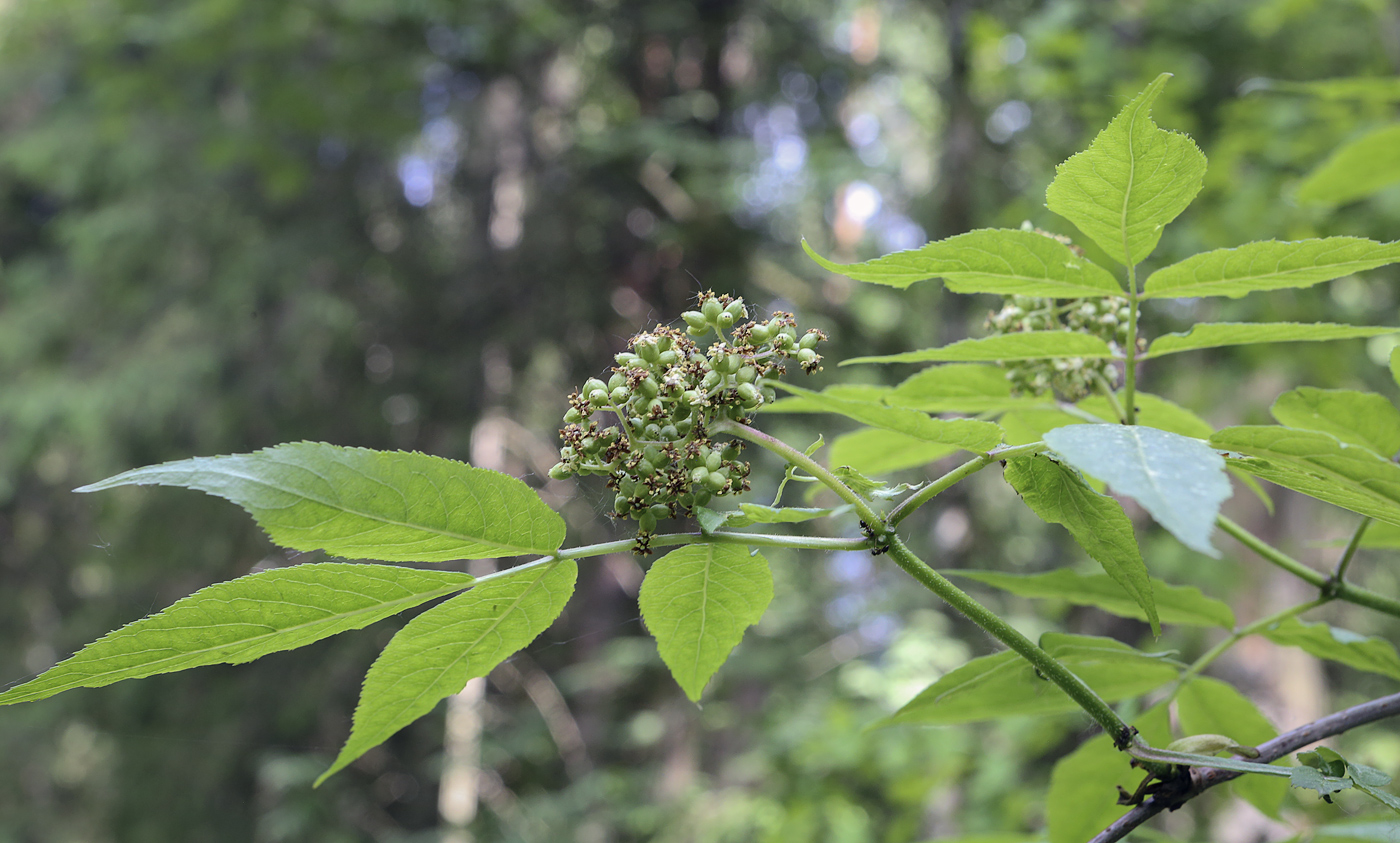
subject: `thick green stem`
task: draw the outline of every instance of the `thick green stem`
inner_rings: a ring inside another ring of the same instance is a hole
[[[883,520],[865,501],[838,478],[807,455],[786,443],[747,425],[728,420],[721,420],[710,424],[709,433],[735,436],[758,445],[778,455],[791,464],[801,468],[820,481],[853,507],[861,519],[874,530],[883,525]]]
[[[1130,260],[1127,266],[1127,272],[1129,307],[1129,318],[1124,376],[1123,422],[1130,425],[1135,424],[1135,393],[1137,341],[1138,331],[1138,296],[1134,264]],[[1125,254],[1126,252],[1126,229],[1125,231]]]
[[[977,457],[966,462],[925,486],[913,495],[901,502],[886,518],[886,522],[891,529],[919,508],[945,490],[996,461],[1039,452],[1047,448],[1042,441],[1025,445],[999,448]]]
[[[907,547],[898,536],[891,533],[881,538],[889,541],[889,553],[896,563],[919,582],[1001,642],[1031,663],[1041,675],[1058,686],[1106,730],[1120,749],[1128,748],[1135,732],[1081,679],[990,610],[957,587],[926,564]]]
[[[1329,577],[1306,566],[1263,541],[1238,524],[1223,516],[1217,516],[1217,525],[1269,562],[1315,586],[1327,596],[1370,608],[1400,618],[1400,601]]]
[[[1355,530],[1339,561],[1331,579],[1338,584],[1343,582],[1346,572],[1353,558],[1366,531],[1372,522],[1372,518],[1368,517],[1363,518]]]

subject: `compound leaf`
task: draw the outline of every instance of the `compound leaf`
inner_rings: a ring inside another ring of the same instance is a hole
[[[1331,323],[1200,323],[1185,332],[1162,335],[1152,342],[1142,360],[1196,349],[1276,342],[1311,341],[1325,341],[1373,336],[1400,332],[1400,328],[1381,326],[1359,326]]]
[[[343,631],[357,629],[410,608],[469,587],[473,577],[463,573],[414,570],[388,566],[346,563],[318,563],[268,570],[204,588],[159,613],[134,622],[108,634],[31,681],[0,694],[0,705],[41,699],[78,687],[93,687],[211,664],[248,662],[274,652],[298,648]]]
[[[959,341],[946,346],[890,355],[851,358],[839,364],[942,361],[955,362],[986,362],[1064,357],[1109,358],[1116,356],[1107,344],[1099,337],[1068,330],[1027,331]]]
[[[1203,252],[1152,273],[1145,283],[1143,298],[1162,298],[1224,296],[1239,298],[1251,292],[1304,287],[1400,261],[1400,242],[1382,243],[1363,238],[1341,236],[1297,241],[1259,241],[1237,247]]]
[[[940,678],[889,718],[887,722],[932,725],[949,725],[1015,715],[1048,714],[1077,710],[1079,706],[1055,684],[1037,676],[1034,667],[1015,652],[1007,651],[974,659]],[[1111,702],[1142,694],[1174,679],[1178,672],[1177,662],[1141,652],[1115,640],[1103,637],[1045,633],[1039,645],[1095,690],[1106,701]]]
[[[249,512],[275,543],[297,550],[323,550],[341,557],[433,562],[458,559],[553,553],[563,542],[566,523],[521,481],[504,474],[421,453],[387,452],[303,442],[285,444],[248,454],[196,458],[135,469],[76,490],[82,493],[126,485],[159,485],[192,488],[230,500]]]
[[[1386,458],[1400,451],[1400,413],[1390,401],[1379,394],[1340,389],[1321,389],[1310,387],[1300,387],[1280,395],[1271,408],[1271,413],[1280,424],[1290,427],[1329,433],[1345,443],[1367,447]]]
[[[1400,180],[1400,123],[1394,123],[1371,131],[1337,148],[1325,162],[1306,176],[1298,188],[1297,199],[1301,202],[1318,202],[1333,205],[1341,204],[1365,197]]]
[[[1085,424],[1058,428],[1045,433],[1045,442],[1074,467],[1109,484],[1115,492],[1135,499],[1154,519],[1188,547],[1218,559],[1219,553],[1210,543],[1210,535],[1221,504],[1231,493],[1223,458],[1201,441],[1149,427],[1117,425]]]
[[[1002,437],[1001,429],[992,422],[969,419],[937,419],[919,411],[838,397],[825,392],[815,392],[784,384],[780,384],[785,391],[808,400],[812,406],[842,415],[868,425],[897,432],[924,442],[943,444],[978,452],[985,452],[1000,444]]]
[[[746,629],[760,620],[773,596],[773,580],[765,558],[736,545],[703,544],[681,547],[665,555],[650,567],[640,590],[639,602],[643,619],[657,642],[659,653],[679,685],[693,701],[698,701],[704,688],[741,639]]]
[[[1021,575],[992,571],[955,570],[944,573],[970,579],[1024,597],[1063,600],[1072,604],[1094,606],[1115,615],[1146,621],[1147,617],[1141,606],[1117,583],[1105,573],[1085,574],[1067,568],[1040,574]],[[1196,587],[1172,585],[1154,578],[1150,581],[1159,618],[1163,623],[1234,628],[1235,618],[1227,603],[1206,596]]]
[[[925,465],[959,450],[956,446],[939,443],[932,443],[893,431],[876,428],[865,428],[837,437],[832,443],[826,458],[831,466],[848,466],[864,474],[877,475]]]
[[[1393,645],[1377,636],[1367,637],[1320,622],[1306,624],[1295,617],[1284,620],[1261,631],[1262,635],[1277,644],[1298,647],[1316,657],[1338,662],[1359,670],[1376,673],[1400,680],[1400,656]]]
[[[1105,571],[1142,609],[1155,635],[1160,635],[1160,623],[1153,597],[1152,583],[1138,548],[1131,523],[1119,503],[1089,487],[1077,472],[1049,458],[1038,456],[1007,461],[1004,474],[1007,481],[1036,515],[1047,522],[1064,526],[1091,557],[1100,563]]]
[[[317,785],[435,707],[440,700],[462,690],[470,679],[486,675],[499,663],[530,643],[556,620],[573,592],[578,567],[566,558],[486,582],[417,616],[394,636],[367,673],[349,739],[331,766],[316,780]]]
[[[1368,449],[1343,443],[1331,434],[1276,426],[1239,426],[1222,429],[1211,437],[1210,445],[1245,457],[1232,457],[1231,464],[1258,477],[1352,511],[1400,526],[1400,467]]]
[[[835,384],[826,387],[819,393],[809,391],[780,398],[773,402],[762,404],[761,412],[798,413],[811,413],[830,412],[825,403],[825,399],[832,398],[878,404],[892,391],[892,387],[866,384]]]
[[[1177,696],[1177,715],[1183,734],[1226,733],[1238,743],[1254,747],[1277,736],[1277,731],[1252,702],[1229,685],[1216,679],[1197,677],[1183,687]],[[1281,779],[1258,775],[1248,775],[1235,780],[1231,785],[1235,793],[1269,816],[1277,818],[1281,801],[1288,788],[1287,783]]]
[[[904,288],[919,280],[941,277],[951,291],[959,293],[988,293],[1056,298],[1121,295],[1122,287],[1111,274],[1053,238],[1032,231],[991,229],[980,229],[929,243],[918,249],[898,252],[858,264],[840,265],[821,257],[804,241],[802,245],[809,256],[824,268],[855,280]]]
[[[1130,265],[1140,262],[1152,252],[1161,237],[1162,229],[1185,209],[1201,189],[1207,159],[1188,136],[1158,128],[1151,119],[1151,107],[1171,74],[1163,73],[1127,105],[1094,140],[1088,148],[1061,164],[1046,194],[1047,208],[1072,222],[1117,261]]]

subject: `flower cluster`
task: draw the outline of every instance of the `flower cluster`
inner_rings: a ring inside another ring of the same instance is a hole
[[[593,377],[569,397],[559,462],[549,472],[556,479],[592,474],[608,477],[607,485],[615,491],[614,518],[634,518],[639,525],[638,550],[643,553],[659,519],[686,516],[715,497],[748,490],[749,464],[738,459],[743,442],[715,443],[708,433],[713,422],[725,419],[747,424],[756,410],[776,397],[771,382],[784,373],[784,361],[795,359],[808,374],[821,369],[816,346],[826,335],[814,328],[799,337],[794,316],[778,311],[765,321],[750,321],[743,300],[707,292],[699,296],[697,309],[683,313],[686,331],[660,326],[632,337],[606,382]],[[717,339],[704,349],[696,342],[713,333]]]

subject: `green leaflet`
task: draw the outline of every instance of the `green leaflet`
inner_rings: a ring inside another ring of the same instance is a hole
[[[1015,715],[1048,714],[1077,710],[1076,704],[1053,683],[1036,676],[1035,667],[1011,650],[971,660],[926,688],[885,722],[931,725],[948,725]],[[1105,701],[1112,702],[1149,691],[1175,678],[1179,669],[1176,662],[1141,652],[1115,640],[1101,637],[1045,633],[1039,645],[1095,690]]]
[[[1365,548],[1379,548],[1400,549],[1400,525],[1391,524],[1386,522],[1372,522],[1364,534],[1359,546]],[[1336,543],[1343,546],[1347,540],[1341,539]]]
[[[1139,359],[1146,359],[1198,349],[1276,342],[1309,341],[1325,341],[1399,333],[1400,328],[1381,326],[1359,326],[1331,323],[1199,323],[1186,332],[1162,335],[1152,342],[1147,352]]]
[[[809,392],[780,398],[774,402],[763,404],[760,411],[768,413],[814,413],[831,412],[824,401],[829,398],[836,398],[867,403],[880,404],[891,391],[892,387],[864,384],[836,384],[826,387],[819,393]]]
[[[776,507],[742,502],[738,510],[717,511],[704,507],[695,507],[696,516],[705,532],[709,532],[726,527],[743,527],[755,524],[798,523],[830,515],[838,511],[832,508]]]
[[[1173,402],[1155,395],[1137,391],[1134,398],[1137,424],[1155,428],[1193,438],[1206,439],[1213,433],[1214,427],[1191,411]],[[1094,395],[1077,402],[1077,407],[1106,420],[1115,418],[1112,407],[1103,395]],[[1119,390],[1116,394],[1121,401],[1126,399],[1125,391]]]
[[[1114,259],[1126,265],[1138,264],[1152,252],[1161,237],[1162,229],[1186,208],[1200,190],[1207,160],[1190,137],[1158,128],[1151,118],[1150,109],[1171,74],[1163,73],[1126,106],[1086,149],[1060,164],[1046,195],[1048,209],[1072,222]]]
[[[1138,548],[1131,523],[1118,503],[1088,487],[1077,472],[1041,455],[1007,461],[1004,477],[1031,510],[1045,522],[1063,525],[1079,544],[1142,609],[1156,637],[1161,633],[1158,614],[1153,598],[1152,584]]]
[[[1106,342],[1097,337],[1067,330],[1052,331],[1027,331],[959,341],[946,346],[890,355],[861,357],[844,360],[839,364],[942,361],[957,362],[987,362],[1058,357],[1107,358],[1116,357]]]
[[[1373,130],[1352,141],[1337,148],[1326,161],[1304,178],[1296,194],[1299,202],[1317,202],[1335,205],[1349,202],[1369,195],[1400,180],[1400,123],[1393,123]]]
[[[354,715],[350,737],[332,765],[315,781],[317,785],[435,707],[440,700],[460,691],[470,679],[486,675],[499,663],[531,642],[554,622],[573,592],[578,567],[565,558],[488,581],[417,616],[395,635],[368,671]]]
[[[937,419],[919,411],[838,397],[824,392],[816,392],[785,384],[778,384],[782,389],[811,402],[810,406],[821,408],[825,411],[842,415],[868,425],[897,432],[925,442],[944,444],[977,452],[984,452],[1001,444],[1001,430],[995,423],[970,419]]]
[[[706,684],[728,657],[748,627],[759,621],[773,596],[773,580],[765,559],[741,546],[708,544],[680,547],[655,562],[647,573],[638,596],[642,617],[657,642],[659,653],[674,677],[690,699],[698,702]]]
[[[1400,680],[1400,656],[1393,645],[1378,637],[1367,637],[1323,623],[1304,623],[1293,616],[1262,631],[1262,635],[1277,644],[1298,647],[1316,657],[1338,662],[1359,670],[1376,673]]]
[[[1400,386],[1400,345],[1391,350],[1389,361],[1389,368],[1392,375],[1392,379]]]
[[[1178,720],[1183,734],[1215,733],[1228,735],[1238,743],[1248,746],[1256,746],[1277,736],[1277,731],[1252,702],[1232,687],[1216,679],[1197,677],[1182,687],[1176,698]],[[1246,775],[1230,783],[1234,792],[1267,815],[1277,819],[1281,802],[1289,784],[1282,779],[1258,775]]]
[[[1390,457],[1400,450],[1400,412],[1382,395],[1342,389],[1329,390],[1301,387],[1279,395],[1270,412],[1280,424],[1290,427],[1329,433],[1344,442],[1369,448],[1384,457]]]
[[[1231,493],[1223,458],[1200,441],[1148,427],[1115,425],[1071,425],[1046,432],[1044,441],[1074,467],[1109,484],[1115,492],[1132,497],[1184,545],[1218,559],[1219,553],[1210,543],[1210,535],[1221,504]]]
[[[954,412],[971,414],[1004,411],[1020,407],[1047,405],[1045,400],[1027,396],[1012,396],[1006,370],[998,366],[972,363],[952,363],[927,368],[907,378],[885,396],[885,403],[932,413]]]
[[[1231,459],[1231,464],[1258,477],[1352,511],[1394,524],[1400,524],[1400,467],[1365,448],[1344,444],[1330,434],[1275,426],[1239,426],[1222,429],[1210,438],[1210,445],[1245,457]]]
[[[802,246],[809,256],[824,268],[855,280],[904,288],[918,281],[940,276],[950,291],[961,293],[988,293],[1056,298],[1075,298],[1089,296],[1122,295],[1123,289],[1114,276],[1058,241],[1033,231],[993,229],[980,229],[929,243],[918,249],[898,252],[857,264],[843,265],[832,262],[817,254],[804,240]]]
[[[832,442],[826,458],[831,466],[849,466],[863,474],[877,475],[925,465],[959,450],[956,446],[938,443],[931,443],[897,432],[875,428],[864,428],[838,437]]]
[[[1279,80],[1258,80],[1250,86],[1255,90],[1267,90],[1308,95],[1321,99],[1338,100],[1367,100],[1379,102],[1400,102],[1400,77],[1349,77],[1303,82]]]
[[[1251,292],[1306,287],[1391,263],[1400,261],[1400,242],[1381,243],[1363,238],[1341,236],[1297,241],[1264,241],[1201,253],[1156,271],[1146,280],[1143,298],[1162,298],[1224,296],[1239,298]]]
[[[285,444],[248,454],[196,458],[135,469],[76,490],[85,493],[125,485],[160,485],[192,488],[230,500],[248,511],[275,543],[297,550],[323,550],[340,557],[433,562],[457,559],[553,553],[563,542],[566,523],[524,483],[504,474],[421,453],[387,452],[303,442]]]
[[[1127,811],[1130,807],[1117,804],[1117,786],[1132,794],[1145,775],[1141,770],[1129,766],[1128,759],[1114,747],[1108,735],[1099,733],[1059,760],[1052,771],[1049,789],[1045,799],[1047,828],[1049,843],[1084,843]],[[1132,722],[1144,739],[1156,747],[1171,740],[1168,707],[1164,702],[1149,709]]]
[[[357,629],[423,603],[470,587],[472,577],[463,573],[414,570],[387,566],[344,563],[318,563],[268,570],[210,586],[174,603],[167,609],[109,633],[31,681],[0,694],[0,705],[39,700],[76,687],[93,687],[211,664],[248,662],[274,652],[298,648],[346,630]]]
[[[946,575],[964,577],[1023,597],[1062,600],[1073,604],[1093,606],[1116,615],[1146,621],[1147,617],[1140,605],[1106,574],[1082,574],[1067,568],[1041,574],[1022,575],[991,571],[956,570],[944,571]],[[1171,585],[1155,578],[1150,581],[1157,611],[1162,622],[1233,629],[1235,622],[1234,614],[1227,604],[1204,595],[1197,587]]]

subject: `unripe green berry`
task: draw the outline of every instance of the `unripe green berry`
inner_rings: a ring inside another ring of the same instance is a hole
[[[751,342],[757,345],[761,345],[769,340],[770,334],[766,326],[760,324],[751,328],[748,335]]]
[[[701,311],[704,318],[708,323],[714,323],[723,311],[723,307],[716,298],[711,297],[706,299],[701,306]]]
[[[580,422],[584,416],[576,409],[571,406],[564,415],[563,419],[566,424],[574,424]]]
[[[638,383],[638,388],[639,392],[648,399],[655,398],[659,391],[659,385],[653,378],[648,377]]]
[[[639,477],[649,477],[655,474],[656,468],[649,460],[643,459],[638,462],[636,468],[636,472]]]
[[[740,383],[736,390],[739,397],[746,406],[752,406],[759,403],[759,394],[757,388],[751,383]]]
[[[717,326],[722,329],[728,329],[734,324],[735,320],[734,316],[728,311],[722,311],[716,319]]]
[[[609,399],[607,391],[600,387],[588,393],[588,400],[591,405],[595,407],[603,407],[608,403]]]
[[[624,385],[613,389],[610,393],[610,397],[613,402],[620,405],[628,402],[632,396],[630,392]]]
[[[694,504],[697,506],[705,506],[711,501],[712,497],[711,493],[706,489],[700,489],[694,493]]]
[[[549,471],[549,476],[554,479],[559,480],[567,479],[573,473],[562,463],[556,463]]]
[[[744,305],[742,297],[730,303],[724,312],[729,315],[732,320],[737,321],[747,316],[747,311]]]
[[[757,379],[757,371],[755,367],[751,365],[744,365],[737,370],[736,378],[740,384],[751,384]]]
[[[704,481],[704,486],[713,492],[719,492],[725,488],[728,483],[728,479],[717,472],[708,472]]]
[[[660,439],[668,441],[675,441],[680,435],[676,425],[663,425],[660,430]]]
[[[709,475],[709,469],[702,465],[692,469],[690,475],[692,483],[699,485],[703,485]]]
[[[708,320],[704,314],[698,311],[686,311],[681,314],[682,318],[690,329],[703,333],[708,330]]]
[[[626,516],[630,508],[628,497],[621,495],[615,496],[614,505],[614,510],[620,515]]]
[[[607,384],[607,388],[611,390],[626,386],[627,382],[626,376],[621,373],[614,372],[611,376]]]
[[[716,471],[721,467],[723,460],[721,453],[713,450],[708,453],[704,456],[706,468],[710,471]]]
[[[816,361],[818,356],[814,349],[807,348],[803,348],[798,350],[797,359],[803,363],[812,363]]]
[[[814,331],[808,331],[801,339],[799,344],[801,349],[815,349],[820,339],[820,335]]]
[[[657,520],[670,517],[670,509],[668,504],[658,504],[651,505],[648,510]]]
[[[634,352],[644,360],[650,363],[656,363],[660,353],[654,340],[647,340],[634,344]]]
[[[655,531],[657,518],[648,510],[640,514],[638,518],[638,523],[639,531],[645,533],[651,533]]]
[[[713,389],[720,382],[721,374],[713,370],[706,373],[702,380],[702,387],[706,390]]]
[[[656,362],[658,366],[665,367],[673,366],[679,362],[679,357],[674,350],[668,350],[660,353]]]

